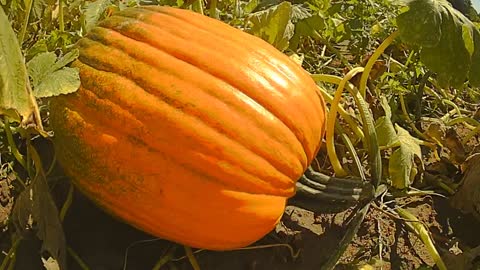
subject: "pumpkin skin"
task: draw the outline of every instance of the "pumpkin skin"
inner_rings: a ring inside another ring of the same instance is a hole
[[[78,188],[101,208],[127,223],[156,236],[194,247],[216,250],[226,250],[246,246],[258,240],[272,230],[283,214],[287,199],[295,194],[295,182],[303,173],[318,151],[325,128],[325,103],[316,93],[316,84],[300,66],[266,42],[221,22],[193,12],[169,7],[145,6],[121,11],[101,22],[77,43],[81,56],[72,64],[80,70],[81,86],[77,92],[52,98],[50,122],[55,134],[54,140],[59,162]]]

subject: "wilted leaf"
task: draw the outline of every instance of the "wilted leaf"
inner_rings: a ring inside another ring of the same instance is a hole
[[[86,31],[90,31],[91,28],[97,24],[103,13],[104,13],[108,6],[112,4],[112,0],[97,0],[92,2],[88,2],[85,6],[84,12],[85,18],[85,25]]]
[[[48,270],[60,270],[60,268],[57,261],[51,257],[50,257],[46,260],[42,257],[41,259],[45,269]]]
[[[398,141],[398,137],[393,124],[391,120],[391,109],[386,99],[383,95],[380,101],[381,101],[381,105],[385,112],[385,116],[379,117],[376,121],[375,125],[375,129],[377,134],[377,138],[379,146],[388,146],[393,144]]]
[[[34,95],[39,98],[44,97],[56,96],[62,94],[66,94],[74,92],[80,87],[80,81],[78,69],[64,66],[76,59],[78,56],[78,50],[73,50],[57,60],[55,53],[52,52],[42,53],[36,56],[27,63],[28,71],[33,83]]]
[[[38,109],[36,102],[29,88],[24,60],[15,34],[2,8],[0,6],[0,114],[5,114],[17,121],[22,121],[22,124],[27,125],[32,119],[39,128],[41,126]]]
[[[407,11],[401,14],[397,18],[397,22],[402,40],[407,43],[414,44],[422,47],[420,55],[423,63],[433,71],[438,72],[438,80],[441,85],[446,86],[459,86],[463,84],[468,77],[471,84],[475,86],[480,85],[480,32],[471,21],[458,11],[451,6],[446,0],[414,0],[409,1]]]
[[[416,160],[419,164],[423,168],[421,149],[419,144],[419,140],[410,135],[408,131],[397,125],[396,126],[397,134],[399,146],[392,154],[389,160],[389,171],[392,184],[395,188],[402,189],[409,186],[416,175],[418,171]]]
[[[452,204],[455,208],[460,210],[465,213],[469,213],[479,220],[480,220],[480,153],[476,153],[469,157],[461,167],[463,174],[462,185],[452,199]]]
[[[30,185],[24,190],[20,194],[17,198],[13,211],[12,217],[14,225],[20,233],[27,233],[31,230],[35,231],[38,238],[43,241],[42,246],[42,252],[47,251],[58,263],[61,269],[66,269],[66,243],[64,234],[59,217],[58,210],[51,196],[45,177],[42,173],[38,173]]]
[[[253,13],[249,17],[249,19],[252,24],[251,33],[263,39],[271,44],[281,51],[285,50],[289,46],[289,41],[292,37],[294,33],[294,25],[291,21],[292,11],[292,6],[290,2],[283,2],[280,4],[269,8],[265,10]]]
[[[464,145],[463,145],[459,136],[454,128],[450,128],[448,129],[447,129],[443,143],[450,151],[450,161],[451,161],[455,164],[460,164],[464,162],[467,157],[466,151]]]

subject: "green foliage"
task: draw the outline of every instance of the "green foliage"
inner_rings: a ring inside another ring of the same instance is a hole
[[[414,137],[406,130],[397,124],[395,127],[397,132],[396,136],[398,140],[393,144],[398,144],[399,146],[392,154],[389,161],[389,173],[392,186],[398,189],[404,189],[410,187],[419,170],[416,164],[420,164],[420,170],[423,170],[422,152],[420,147],[419,140]]]
[[[408,3],[408,9],[397,17],[397,22],[402,40],[408,43],[422,47],[421,54],[421,60],[430,69],[438,73],[438,80],[439,84],[445,87],[450,86],[458,87],[462,85],[468,77],[472,85],[476,86],[480,86],[480,31],[465,16],[455,9],[445,0],[415,0]]]
[[[282,51],[288,48],[290,38],[293,36],[294,26],[291,20],[293,10],[290,2],[283,2],[268,9],[249,14],[249,20],[252,24],[250,31],[254,35],[258,36],[273,45],[278,49]]]
[[[385,97],[381,97],[381,105],[386,115],[377,118],[375,125],[376,132],[378,135],[378,142],[379,146],[390,146],[394,144],[398,141],[398,137],[391,119],[392,116],[391,109]]]
[[[80,86],[80,79],[78,70],[75,68],[66,67],[66,65],[75,60],[78,56],[78,50],[75,49],[57,60],[55,53],[51,52],[40,53],[27,63],[28,73],[33,83],[34,91],[34,95],[38,98],[48,97],[75,92]]]
[[[0,113],[8,116],[18,121],[25,123],[31,121],[31,117],[36,114],[36,105],[32,97],[27,78],[27,74],[22,54],[15,34],[10,26],[10,24],[2,8],[0,8]]]
[[[84,13],[85,19],[85,29],[87,32],[97,23],[104,13],[107,8],[108,7],[113,4],[111,0],[100,0],[96,1],[90,2],[85,5]]]

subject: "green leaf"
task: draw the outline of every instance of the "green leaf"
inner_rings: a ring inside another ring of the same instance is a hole
[[[7,17],[2,8],[0,6],[0,114],[7,115],[16,121],[21,121],[23,125],[30,124],[31,120],[39,127],[41,127],[40,119],[37,104],[30,90],[28,82],[26,69],[21,51],[15,33],[11,27]]]
[[[414,0],[409,2],[405,12],[401,13],[396,20],[399,28],[400,36],[404,42],[421,47],[420,57],[422,62],[430,69],[438,74],[438,81],[440,85],[445,87],[450,86],[459,87],[468,79],[473,86],[480,86],[480,32],[471,21],[458,11],[451,6],[447,0]]]
[[[27,63],[28,74],[32,80],[34,88],[35,89],[38,84],[51,72],[52,67],[55,63],[57,58],[55,53],[51,52],[44,53],[40,53]]]
[[[52,52],[40,53],[27,63],[28,71],[29,75],[32,80],[34,92],[34,95],[39,98],[55,96],[62,94],[66,94],[74,92],[80,87],[80,79],[78,69],[74,68],[66,67],[65,66],[76,59],[79,54],[78,50],[73,50],[57,60],[56,54]]]
[[[292,11],[292,6],[290,2],[283,2],[280,4],[269,8],[265,10],[253,13],[249,17],[249,19],[252,24],[251,33],[263,39],[271,44],[281,51],[285,50],[289,46],[289,41],[292,37],[294,33],[294,25],[291,21]]]
[[[295,23],[301,20],[308,18],[312,16],[309,11],[310,10],[306,8],[301,5],[292,5],[292,12],[291,19],[293,23]]]
[[[80,86],[80,82],[78,69],[66,67],[62,69],[49,74],[40,83],[35,89],[34,93],[37,98],[42,98],[46,97],[57,96],[61,94],[65,94],[72,93],[78,90]]]
[[[377,119],[375,125],[375,129],[377,134],[377,138],[379,146],[388,146],[393,144],[398,141],[398,137],[393,124],[391,120],[391,109],[386,98],[382,96],[380,101],[386,116],[382,116]]]
[[[48,12],[48,11],[47,7],[55,5],[56,1],[52,0],[30,0],[33,1],[32,9],[33,17],[36,19],[40,19],[44,18],[46,14],[44,13]]]
[[[112,5],[112,1],[110,0],[97,0],[92,2],[88,2],[85,6],[84,12],[85,18],[85,27],[87,32],[89,31],[97,24],[101,17],[104,13],[108,6]]]
[[[254,1],[249,1],[247,5],[243,8],[243,11],[246,13],[244,14],[248,14],[255,10],[258,5],[260,1],[258,0],[252,0]]]
[[[416,175],[418,170],[417,167],[417,161],[423,169],[423,164],[421,159],[422,155],[419,140],[410,135],[408,131],[397,125],[396,126],[399,147],[392,154],[389,160],[389,173],[391,178],[392,186],[399,189],[403,189],[409,186]]]
[[[301,38],[304,37],[311,37],[315,39],[319,39],[321,37],[318,32],[324,30],[326,26],[324,18],[319,15],[314,15],[299,21],[295,25],[295,29],[293,37],[290,40],[290,47],[293,51],[297,48]]]
[[[78,49],[75,49],[71,51],[58,59],[54,66],[53,65],[52,70],[57,70],[67,65],[77,59],[79,55],[79,53]]]

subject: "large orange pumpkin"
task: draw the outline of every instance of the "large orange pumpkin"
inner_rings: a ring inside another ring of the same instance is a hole
[[[79,189],[103,209],[124,221],[153,235],[195,247],[220,250],[246,246],[259,239],[272,230],[283,214],[287,198],[295,194],[295,183],[318,152],[325,125],[325,109],[323,100],[316,94],[316,85],[302,68],[276,49],[262,40],[218,21],[189,11],[166,7],[149,6],[127,9],[117,13],[102,22],[77,43],[80,55],[74,66],[80,69],[81,87],[78,92],[54,98],[51,103],[51,124],[55,133],[55,143],[60,163]]]

